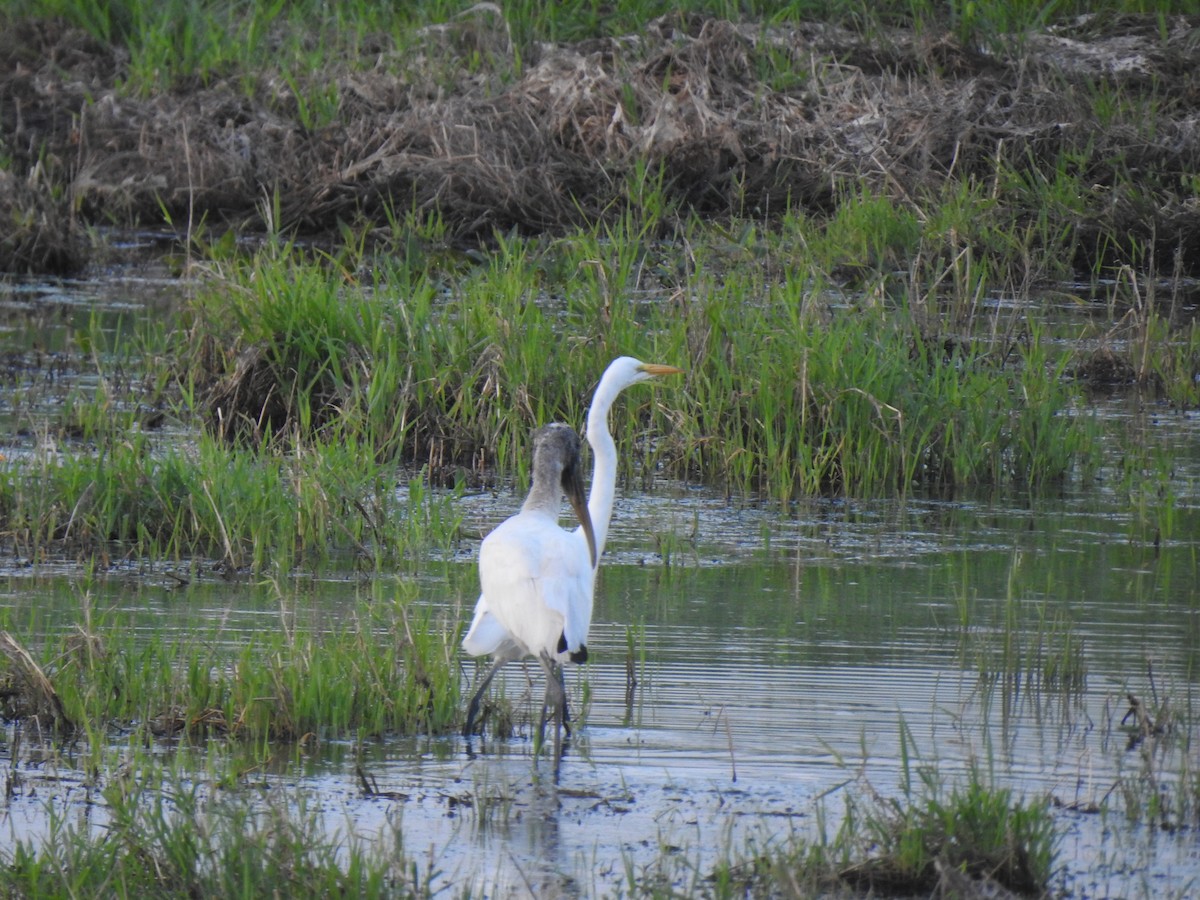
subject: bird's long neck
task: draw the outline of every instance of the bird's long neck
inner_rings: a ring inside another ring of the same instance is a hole
[[[594,530],[597,558],[602,554],[606,543],[615,496],[617,465],[616,447],[608,426],[608,413],[620,390],[606,375],[598,386],[588,413],[586,436],[593,453],[594,466],[588,502],[588,508]]]
[[[522,506],[522,512],[541,512],[552,516],[557,519],[561,510],[561,496],[562,490],[560,486],[561,468],[550,469],[538,466],[539,460],[535,459],[531,488]]]

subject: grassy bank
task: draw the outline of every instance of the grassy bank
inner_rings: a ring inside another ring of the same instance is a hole
[[[607,5],[481,4],[293,4],[39,2],[5,23],[17,65],[7,78],[0,160],[17,229],[3,244],[0,271],[64,271],[101,252],[90,226],[161,224],[165,216],[176,227],[336,236],[346,224],[384,225],[395,208],[440,216],[453,237],[489,247],[497,233],[557,234],[642,209],[641,173],[654,173],[673,210],[719,221],[746,218],[771,228],[790,213],[836,229],[858,227],[846,205],[901,211],[904,219],[847,247],[847,273],[913,262],[915,229],[941,237],[922,249],[925,265],[942,268],[969,250],[994,284],[1021,286],[1069,275],[1084,281],[1127,265],[1142,275],[1171,272],[1176,261],[1196,275],[1195,176],[1200,150],[1188,122],[1198,65],[1181,1],[1154,9],[1120,0],[1103,4],[995,5],[896,2],[864,8],[835,4],[616,3]]]
[[[900,24],[922,35],[950,35],[965,45],[1001,46],[1026,34],[1091,13],[1103,22],[1120,16],[1150,14],[1149,22],[1200,11],[1190,0],[1149,5],[1133,0],[1083,3],[1071,0],[1035,5],[1013,2],[981,6],[959,3],[933,4],[923,0],[889,0],[869,8],[821,0],[800,0],[783,4],[751,0],[735,4],[718,0],[696,0],[683,4],[649,0],[622,0],[599,7],[586,1],[553,5],[517,0],[496,8],[477,9],[455,0],[428,0],[400,6],[360,0],[333,8],[314,0],[284,5],[276,3],[174,2],[152,4],[139,0],[105,3],[88,0],[39,0],[25,5],[25,15],[38,18],[60,18],[101,41],[123,47],[128,55],[128,88],[134,92],[218,79],[233,73],[252,79],[265,62],[305,81],[320,74],[331,57],[363,60],[350,66],[369,68],[377,62],[369,58],[391,39],[404,49],[418,47],[422,39],[455,31],[455,23],[467,22],[476,41],[475,64],[482,68],[497,64],[490,51],[517,65],[524,59],[536,58],[538,43],[580,41],[615,35],[643,33],[651,21],[669,15],[747,20],[773,26],[795,25],[818,19],[872,36]],[[493,29],[504,34],[502,46],[477,46]],[[765,55],[761,64],[782,68],[780,61]],[[401,59],[389,58],[391,66],[403,66]]]
[[[1051,886],[1059,838],[1045,801],[1018,799],[1010,791],[989,786],[984,775],[974,771],[960,784],[947,783],[930,770],[909,773],[912,778],[898,797],[884,800],[866,784],[844,796],[845,809],[836,832],[811,841],[795,841],[787,848],[721,871],[716,879],[723,887],[722,896],[740,896],[743,890],[752,895],[801,897],[831,891],[852,889],[865,895],[904,896],[932,894],[965,897],[1001,890],[1019,896],[1043,896]]]

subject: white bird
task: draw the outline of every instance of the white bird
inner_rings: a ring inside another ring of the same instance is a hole
[[[591,619],[596,567],[605,547],[614,502],[617,467],[616,447],[608,428],[608,413],[618,394],[626,387],[659,376],[683,372],[679,368],[620,357],[608,366],[597,388],[588,415],[586,434],[595,458],[591,489],[587,505],[583,508],[578,454],[579,440],[566,425],[549,425],[534,434],[533,485],[520,513],[506,520],[485,538],[479,552],[481,594],[462,647],[472,656],[493,655],[494,662],[481,680],[469,704],[463,735],[471,734],[482,696],[497,671],[506,663],[529,656],[538,658],[547,676],[547,688],[539,731],[539,747],[543,738],[547,707],[553,704],[556,720],[556,753],[559,748],[558,725],[570,731],[561,665],[566,662],[580,663],[587,659],[586,642]],[[557,526],[560,484],[582,525],[571,533]]]

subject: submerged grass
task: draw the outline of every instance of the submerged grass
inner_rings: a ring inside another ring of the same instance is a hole
[[[1025,697],[1035,703],[1049,697],[1080,698],[1087,688],[1087,659],[1083,637],[1078,632],[1069,608],[1062,603],[1058,586],[1052,584],[1040,596],[1025,596],[1019,587],[1023,582],[1023,552],[1012,553],[1008,568],[1007,594],[997,602],[991,615],[985,618],[981,616],[968,626],[969,615],[964,600],[960,614],[963,622],[962,649],[964,667],[978,672],[979,688],[988,708],[998,694],[1002,714],[1007,721]]]

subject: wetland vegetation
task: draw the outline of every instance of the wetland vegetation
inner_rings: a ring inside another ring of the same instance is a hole
[[[790,660],[852,596],[867,606],[889,593],[822,584],[818,556],[874,502],[922,509],[863,531],[876,549],[892,527],[939,533],[963,504],[981,533],[1020,507],[1004,575],[981,587],[962,547],[946,554],[960,574],[929,593],[931,647],[978,680],[961,702],[975,721],[1053,720],[1064,733],[1128,734],[1130,747],[1104,796],[1012,788],[989,753],[969,743],[960,772],[938,769],[901,715],[881,785],[841,747],[845,778],[812,803],[816,822],[706,857],[667,842],[595,885],[555,881],[564,894],[808,896],[812,891],[1090,893],[1082,875],[1063,876],[1064,810],[1172,833],[1200,828],[1188,638],[1130,661],[1068,600],[1085,580],[1103,599],[1112,630],[1126,592],[1149,630],[1158,612],[1189,630],[1197,608],[1194,420],[1200,405],[1200,127],[1200,18],[1194,4],[923,4],[586,4],[164,3],[39,0],[0,11],[0,260],[4,306],[0,547],[14,600],[0,610],[9,815],[39,785],[50,811],[0,850],[0,884],[16,896],[320,893],[374,896],[501,893],[497,884],[449,878],[395,815],[364,836],[332,829],[303,792],[253,788],[344,749],[362,807],[419,800],[381,787],[368,759],[381,742],[407,740],[435,764],[456,757],[465,674],[457,651],[472,548],[495,515],[471,515],[473,501],[525,484],[530,430],[550,419],[582,424],[591,387],[611,357],[628,353],[687,368],[680,384],[622,400],[612,417],[628,496],[675,484],[677,508],[651,542],[614,550],[651,555],[663,581],[626,590],[675,596],[711,550],[703,536],[724,513],[693,511],[692,490],[755,522],[755,558],[794,574],[786,589],[806,603],[736,620]],[[526,760],[516,782],[430,789],[444,818],[467,817],[481,836],[577,802],[624,816],[626,786],[544,785]],[[1104,524],[1066,525],[1114,551],[1062,541],[1086,566],[1027,571],[1020,529],[1057,541],[1036,512],[1102,494]],[[80,309],[48,300],[105,275],[170,285],[168,310]],[[159,603],[132,584],[242,591],[216,618],[156,628],[139,607]],[[659,690],[647,668],[653,608],[621,611],[608,647],[629,695]],[[529,726],[516,678],[491,714],[520,739]],[[575,706],[603,724],[603,663],[584,679]],[[69,602],[53,614],[18,599],[61,579]],[[724,728],[735,777],[740,743],[723,706],[705,717]],[[915,545],[849,554],[862,561],[925,552]],[[339,601],[308,605],[311,585],[337,585]],[[818,509],[811,542],[780,542]],[[233,628],[226,620],[247,603],[257,618]],[[1138,410],[1127,418],[1098,412],[1116,401]],[[1165,442],[1155,416],[1186,434]]]

